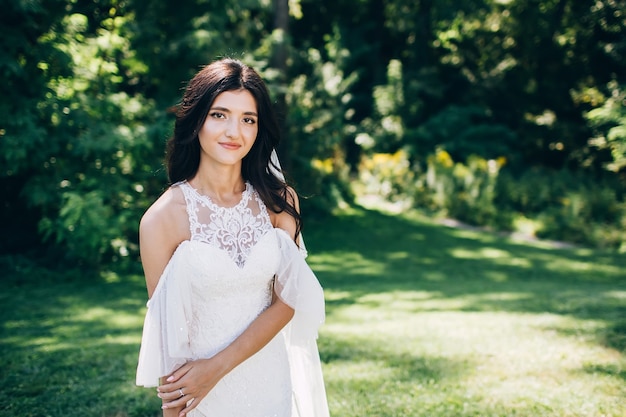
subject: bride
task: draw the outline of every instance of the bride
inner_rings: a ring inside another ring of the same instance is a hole
[[[324,322],[324,301],[322,288],[305,261],[297,193],[285,183],[275,151],[279,141],[279,129],[264,82],[254,70],[237,60],[223,59],[206,66],[188,84],[177,111],[174,133],[167,146],[167,169],[171,185],[145,213],[140,224],[140,249],[149,298],[137,371],[137,385],[157,387],[164,416],[217,417],[326,417],[328,411],[316,340],[318,327]]]

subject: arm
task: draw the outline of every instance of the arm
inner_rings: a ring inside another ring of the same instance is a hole
[[[157,217],[153,216],[144,216],[140,224],[139,236],[140,254],[146,282],[146,286],[148,293],[148,297],[151,298],[158,284],[160,277],[164,270],[172,255],[174,250],[167,242],[167,236],[163,231],[164,227],[160,224],[161,220]]]
[[[190,362],[184,365],[167,378],[166,383],[158,388],[159,396],[163,401],[163,407],[165,411],[174,410],[181,410],[179,414],[170,414],[182,416],[192,410],[226,374],[264,347],[293,317],[294,310],[274,296],[274,302],[251,323],[247,329],[226,348],[211,358]],[[190,399],[195,399],[188,407],[181,409]],[[183,389],[184,396],[180,397],[180,389]]]
[[[184,199],[180,191],[170,189],[163,194],[146,212],[141,220],[139,228],[139,238],[140,254],[149,298],[151,298],[158,284],[161,275],[176,249],[181,242],[189,238],[189,228]]]
[[[162,274],[166,266],[180,242],[187,238],[185,232],[187,227],[184,212],[181,213],[180,202],[176,202],[176,197],[170,189],[150,207],[141,219],[139,230],[139,238],[141,259],[149,298],[152,297]],[[182,408],[164,410],[163,417],[176,417]],[[165,382],[163,377],[161,383]]]

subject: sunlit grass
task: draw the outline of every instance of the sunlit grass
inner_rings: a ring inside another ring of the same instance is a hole
[[[569,416],[626,416],[626,261],[622,255],[585,249],[553,249],[549,244],[514,241],[493,235],[435,225],[415,212],[395,216],[353,207],[331,219],[309,219],[305,233],[310,254],[308,260],[325,287],[328,319],[321,331],[319,341],[331,412],[334,417],[444,416],[448,417]],[[161,415],[154,390],[133,386],[146,298],[142,275],[106,273],[98,277],[83,271],[59,274],[7,259],[1,261],[0,356],[0,416],[148,417]]]
[[[320,340],[332,415],[340,416],[626,416],[624,339],[626,264],[619,255],[582,249],[557,250],[542,242],[531,244],[465,230],[436,227],[415,213],[408,216],[386,216],[370,212],[370,216],[346,216],[309,232],[310,262],[326,286],[328,315]]]
[[[591,371],[595,369],[622,369],[625,360],[619,352],[602,346],[587,335],[604,330],[602,321],[583,321],[552,314],[527,314],[495,312],[453,312],[447,304],[441,310],[412,313],[405,303],[388,305],[386,300],[377,314],[366,302],[360,307],[341,308],[331,316],[322,336],[322,354],[328,366],[325,368],[331,406],[335,415],[345,416],[370,415],[390,416],[517,415],[549,415],[558,416],[581,415],[623,415],[624,378],[615,374]]]

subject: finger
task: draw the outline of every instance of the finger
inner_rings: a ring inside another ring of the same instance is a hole
[[[180,390],[178,389],[174,389],[170,391],[161,391],[158,393],[158,397],[165,401],[172,401],[177,400],[181,398]]]
[[[170,398],[176,398],[180,397],[179,393],[177,396],[172,394],[179,392],[177,391],[180,387],[179,387],[172,383],[173,384],[168,384],[162,385],[157,388],[158,396],[161,398],[169,399]]]
[[[183,377],[192,367],[185,365],[185,367],[181,368],[169,376],[166,381],[168,381],[167,383],[160,385],[157,389],[158,392],[166,393],[178,390],[181,386],[177,386],[177,382],[179,382],[179,379]]]
[[[179,417],[183,417],[184,416],[192,410],[196,408],[196,407],[199,402],[196,398],[192,398],[187,404],[187,406],[179,413]]]
[[[165,409],[179,408],[185,407],[188,401],[192,398],[188,395],[184,396],[179,398],[162,404],[162,408]]]
[[[191,368],[192,367],[188,364],[184,364],[181,368],[178,369],[173,373],[166,379],[166,382],[171,383],[178,381],[181,377],[185,375]]]

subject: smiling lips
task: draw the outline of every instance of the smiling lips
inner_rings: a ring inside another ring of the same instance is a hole
[[[241,146],[241,145],[236,143],[230,142],[220,142],[219,145],[226,149],[231,150],[236,150],[242,147]]]

